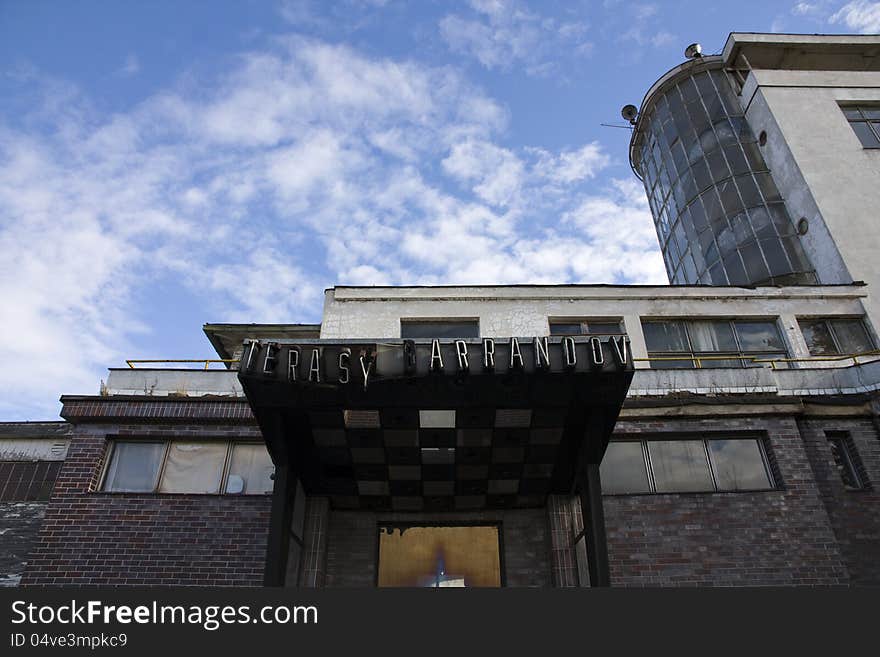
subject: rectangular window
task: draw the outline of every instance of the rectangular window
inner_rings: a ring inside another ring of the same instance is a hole
[[[710,492],[770,490],[775,487],[762,441],[757,438],[692,438],[673,440],[612,441],[609,445],[600,468],[603,494]]]
[[[443,319],[419,320],[401,319],[401,338],[408,339],[439,339],[462,338],[479,338],[479,320],[447,320]]]
[[[714,490],[704,442],[700,440],[680,440],[678,441],[648,441],[648,449],[654,477],[656,492],[697,492]]]
[[[232,494],[265,494],[273,492],[271,476],[274,469],[265,446],[259,443],[243,443],[223,441],[150,441],[113,441],[102,488],[106,492],[176,493],[217,494],[221,492]]]
[[[166,442],[116,442],[113,446],[110,463],[105,479],[104,490],[116,492],[153,492],[156,486],[160,469],[166,450]]]
[[[798,319],[799,324],[811,355],[815,356],[857,354],[874,351],[874,345],[861,319],[838,319],[826,318],[824,319]]]
[[[167,493],[197,493],[210,494],[219,492],[222,475],[228,449],[227,443],[192,442],[175,441],[170,443],[158,492]]]
[[[880,148],[880,105],[854,105],[842,107],[844,114],[849,122],[851,127],[862,144],[863,148]]]
[[[233,445],[228,474],[226,480],[225,492],[232,494],[266,494],[272,492],[274,467],[264,445],[242,443]]]
[[[651,487],[646,467],[643,441],[609,442],[600,467],[600,475],[603,492],[611,494],[644,493],[651,492]]]
[[[845,488],[852,490],[861,490],[867,487],[867,478],[851,437],[845,432],[825,432],[834,462]]]
[[[624,333],[622,323],[619,319],[597,319],[593,320],[549,320],[550,336],[581,335],[620,335]]]
[[[652,369],[683,368],[708,368],[761,366],[761,360],[787,357],[787,352],[775,321],[769,320],[643,320],[642,325]],[[777,367],[785,366],[778,363]]]

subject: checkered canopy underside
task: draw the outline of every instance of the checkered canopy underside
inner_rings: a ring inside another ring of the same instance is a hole
[[[335,508],[363,508],[379,510],[453,510],[542,505],[551,489],[562,451],[565,416],[565,408],[519,409],[468,408],[463,409],[427,410],[394,408],[378,410],[349,410],[313,411],[309,413],[314,458],[318,463],[319,477],[313,482],[316,488],[329,495]]]

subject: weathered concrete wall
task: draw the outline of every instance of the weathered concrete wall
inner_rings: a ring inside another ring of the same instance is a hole
[[[867,293],[864,287],[721,288],[582,286],[523,286],[502,288],[484,287],[425,288],[334,288],[326,292],[321,337],[328,339],[363,338],[400,338],[400,319],[462,318],[479,320],[480,336],[495,337],[548,335],[550,320],[614,318],[621,319],[631,339],[634,358],[647,357],[640,319],[672,317],[777,318],[791,355],[798,357],[810,356],[797,323],[797,316],[834,315],[860,316],[865,313],[860,299]]]
[[[750,74],[741,97],[747,120],[756,135],[766,130],[768,140],[762,151],[794,221],[804,216],[809,222],[809,231],[801,239],[822,283],[847,283],[855,279],[869,283],[866,306],[875,328],[880,324],[880,269],[876,265],[880,244],[880,231],[876,230],[877,209],[880,205],[880,150],[863,148],[840,108],[840,102],[880,102],[880,71],[817,71],[755,70]]]
[[[43,502],[2,502],[0,506],[0,586],[17,586],[28,563],[28,557],[37,539],[44,517],[47,504]]]

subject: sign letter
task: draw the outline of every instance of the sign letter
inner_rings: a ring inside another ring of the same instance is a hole
[[[515,337],[510,339],[510,354],[509,365],[510,369],[524,369],[524,364],[518,340]]]
[[[577,361],[575,341],[573,337],[567,336],[562,339],[562,346],[564,358],[564,364],[567,369],[575,369]]]
[[[313,381],[319,383],[320,381],[320,356],[319,349],[313,349],[310,364],[308,379],[311,383]]]
[[[535,365],[536,369],[549,369],[550,365],[549,348],[548,339],[546,336],[540,338],[536,336],[534,339]]]
[[[464,372],[468,371],[469,367],[467,344],[462,340],[455,340],[454,342],[456,350],[458,362],[458,367],[459,371]]]
[[[483,340],[483,366],[485,370],[490,371],[494,370],[495,366],[494,356],[495,348],[495,344],[493,339],[487,338]]]
[[[439,340],[433,338],[431,349],[431,357],[430,370],[436,372],[441,372],[444,367],[440,347]]]
[[[339,383],[346,384],[350,382],[350,371],[348,365],[350,361],[351,351],[347,348],[340,352],[338,356],[339,378]]]
[[[292,382],[297,380],[297,371],[299,364],[300,352],[297,348],[291,347],[288,353],[288,382]]]
[[[598,367],[604,365],[604,357],[601,340],[597,337],[590,338],[591,354],[591,358],[593,365]]]

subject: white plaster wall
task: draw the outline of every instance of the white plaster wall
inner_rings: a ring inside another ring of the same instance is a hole
[[[866,309],[875,327],[880,323],[880,170],[880,149],[864,149],[840,109],[839,102],[850,101],[880,102],[880,72],[756,70],[750,74],[741,96],[747,119],[755,135],[766,130],[769,141],[762,151],[795,223],[801,216],[809,219],[810,229],[801,241],[817,271],[821,283],[844,283],[859,279],[868,283]]]
[[[321,339],[363,338],[400,338],[400,319],[478,319],[481,337],[537,336],[549,334],[549,320],[621,318],[631,339],[634,358],[645,358],[647,353],[640,323],[642,318],[775,318],[779,323],[791,354],[796,357],[809,356],[796,318],[830,315],[862,316],[864,311],[861,301],[866,288],[858,286],[769,288],[735,288],[587,286],[514,287],[394,288],[337,288],[326,291]],[[642,368],[648,363],[636,363]]]

